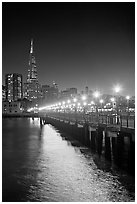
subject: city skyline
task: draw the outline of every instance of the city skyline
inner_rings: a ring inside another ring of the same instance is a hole
[[[3,76],[2,78],[4,83],[5,74],[10,73],[18,73],[23,75],[23,81],[25,82],[27,78],[30,46],[30,41],[32,37],[34,40],[34,51],[36,59],[39,83],[43,84],[48,84],[54,81],[59,85],[59,89],[65,89],[71,87],[76,87],[80,91],[84,89],[86,85],[92,90],[99,89],[101,92],[110,94],[114,85],[118,83],[122,86],[122,90],[121,95],[135,95],[135,80],[134,43],[135,39],[134,26],[134,3],[95,3],[92,2],[88,3],[32,3],[3,3],[3,28],[2,32],[3,36],[2,43],[3,41]]]

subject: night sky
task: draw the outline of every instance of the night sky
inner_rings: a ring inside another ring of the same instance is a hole
[[[79,91],[84,90],[84,86],[88,86],[92,90],[99,89],[103,93],[107,93],[111,94],[113,86],[118,83],[122,86],[121,96],[127,94],[131,96],[135,94],[135,19],[135,3],[95,3],[91,2],[87,3],[80,2],[76,3],[67,2],[61,3],[50,2],[38,3],[34,2],[28,3],[23,2],[21,3],[9,3],[2,3],[2,63],[3,67],[2,72],[3,85],[4,83],[4,78],[6,73],[19,73],[23,74],[23,80],[25,83],[27,76],[30,45],[30,39],[34,38],[34,49],[37,65],[39,82],[42,84],[51,84],[53,80],[59,85],[59,89],[63,90],[67,88],[74,87],[78,88]]]

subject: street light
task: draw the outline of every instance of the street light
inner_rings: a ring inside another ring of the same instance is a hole
[[[93,95],[96,99],[100,97],[100,92],[96,90],[93,94]],[[99,122],[98,111],[98,101],[96,101],[96,108],[97,118],[97,122]]]
[[[112,103],[113,102],[115,101],[115,98],[112,98],[110,99]]]
[[[83,105],[86,106],[88,104],[85,102],[83,102]]]
[[[65,101],[63,101],[62,104],[65,105]]]
[[[100,99],[100,103],[102,104],[104,102],[103,99]]]
[[[128,112],[129,114],[129,102],[130,96],[126,96],[127,102],[127,106]]]
[[[78,100],[75,98],[72,100],[75,102]]]
[[[100,96],[100,92],[99,91],[95,91],[93,94],[94,97],[97,98]]]
[[[100,92],[99,91],[95,91],[93,94],[93,95],[96,99],[100,97]],[[98,101],[96,101],[96,112],[98,112]]]
[[[115,92],[118,93],[119,93],[121,89],[120,86],[116,86],[114,89]]]
[[[99,99],[101,100],[99,101],[101,104],[101,113],[102,111],[102,105],[104,101],[103,99]]]
[[[82,97],[83,102],[84,101],[88,98],[84,95]]]
[[[76,105],[80,106],[82,104],[79,103]]]
[[[130,98],[130,96],[126,96],[126,99],[129,100]]]
[[[116,104],[117,118],[117,124],[119,124],[119,115],[118,117],[119,113],[119,105],[118,101],[119,103],[118,98],[118,94],[121,90],[121,87],[118,85],[117,84],[114,88],[114,90],[116,94]]]
[[[75,118],[77,124],[77,108],[75,102],[77,102],[77,98],[75,98],[73,99],[74,103],[73,105],[75,112]]]

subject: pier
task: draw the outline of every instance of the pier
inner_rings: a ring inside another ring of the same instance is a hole
[[[124,169],[134,176],[135,172],[135,117],[132,115],[114,115],[109,113],[101,114],[93,113],[87,114],[83,114],[59,113],[51,111],[47,111],[46,113],[41,113],[40,118],[40,124],[50,124],[58,128],[71,135],[75,139],[79,141],[84,145],[88,147],[97,154],[106,158],[107,160],[121,168]]]

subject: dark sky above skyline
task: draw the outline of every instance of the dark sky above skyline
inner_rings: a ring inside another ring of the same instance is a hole
[[[39,82],[42,84],[50,84],[53,80],[59,85],[59,89],[65,89],[71,87],[75,87],[79,90],[84,90],[84,87],[88,85],[89,89],[94,90],[97,88],[103,93],[112,93],[113,86],[118,83],[122,86],[121,95],[134,95],[135,89],[135,7],[135,3],[104,3],[95,3],[91,2],[87,3],[82,2],[72,3],[71,2],[57,3],[48,2],[40,3],[33,2],[29,3],[24,2],[20,3],[11,2],[9,3],[2,3],[2,66],[3,84],[5,73],[19,73],[23,74],[23,80],[25,83],[27,76],[30,45],[30,39],[34,38],[34,49],[37,65]]]

